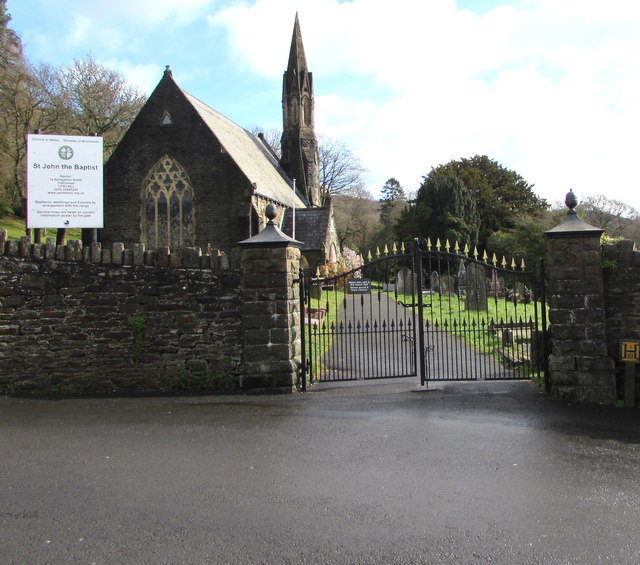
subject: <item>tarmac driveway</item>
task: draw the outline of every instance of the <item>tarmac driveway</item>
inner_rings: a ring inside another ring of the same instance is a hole
[[[3,564],[314,563],[409,563],[640,563],[640,410],[558,405],[540,396],[535,385],[527,382],[438,383],[429,392],[412,392],[415,379],[320,385],[305,395],[151,398],[43,400],[0,398],[0,560]]]

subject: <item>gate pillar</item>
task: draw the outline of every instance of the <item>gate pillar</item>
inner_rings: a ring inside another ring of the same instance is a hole
[[[564,200],[569,210],[562,224],[546,232],[548,257],[547,270],[549,281],[548,297],[550,329],[552,346],[549,358],[549,384],[552,395],[561,400],[580,403],[601,404],[614,404],[616,399],[615,372],[614,362],[607,354],[603,279],[600,236],[605,231],[581,221],[574,209],[578,202],[571,191]]]
[[[257,235],[238,244],[242,249],[242,265],[243,279],[242,298],[243,302],[242,311],[244,348],[241,366],[240,386],[249,392],[260,393],[289,393],[295,390],[300,366],[299,310],[298,281],[301,243],[283,234],[273,221],[277,213],[276,207],[271,203],[266,210],[268,225]]]

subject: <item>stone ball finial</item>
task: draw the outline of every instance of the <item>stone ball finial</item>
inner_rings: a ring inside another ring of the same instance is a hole
[[[274,224],[273,220],[276,218],[278,210],[277,209],[276,205],[272,203],[271,203],[266,206],[265,214],[269,221],[269,224]]]
[[[578,200],[572,189],[570,189],[565,198],[565,204],[572,212],[574,209],[578,204]]]

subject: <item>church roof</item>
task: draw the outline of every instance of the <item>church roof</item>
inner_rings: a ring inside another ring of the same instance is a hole
[[[328,208],[312,208],[296,209],[296,222],[295,239],[304,243],[300,250],[305,251],[320,250],[324,249],[327,237],[331,215],[331,210]],[[291,210],[286,210],[281,227],[283,233],[292,236],[293,214]]]
[[[298,192],[294,195],[292,188],[292,182],[283,171],[274,155],[265,146],[263,141],[204,103],[186,92],[182,90],[187,100],[191,103],[202,119],[219,141],[225,150],[255,187],[256,193],[287,206],[305,207],[309,204]]]

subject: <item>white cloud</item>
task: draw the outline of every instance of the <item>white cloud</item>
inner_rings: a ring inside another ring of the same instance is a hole
[[[29,32],[40,47],[58,55],[56,43],[81,48],[108,62],[148,93],[159,81],[165,62],[173,62],[189,89],[199,80],[207,93],[209,75],[220,83],[225,77],[216,71],[232,63],[248,86],[256,76],[280,83],[290,43],[294,13],[299,12],[307,59],[315,77],[317,132],[344,140],[362,160],[371,189],[376,190],[392,175],[413,190],[432,167],[452,159],[484,153],[523,175],[546,198],[557,201],[571,187],[580,195],[603,192],[640,208],[640,187],[631,173],[637,146],[636,133],[640,127],[640,2],[631,0],[496,0],[494,9],[477,13],[459,9],[455,0],[351,0],[181,0],[117,0],[87,3],[83,0],[72,0],[65,5],[75,20],[50,33],[45,44],[36,30]],[[211,69],[204,69],[202,53],[210,50]],[[158,53],[147,54],[150,45],[163,49],[161,62]],[[205,17],[213,36],[203,38]],[[224,36],[226,46],[208,44]],[[264,120],[270,124],[278,115],[277,109]],[[28,0],[48,8],[44,0]]]
[[[106,66],[115,69],[125,77],[127,83],[135,87],[141,92],[148,95],[154,90],[161,78],[164,70],[162,66],[153,64],[139,65],[131,65],[128,61],[118,60],[110,60],[100,63]]]
[[[254,4],[239,4],[216,13],[210,23],[226,27],[233,52],[244,67],[274,78],[283,72],[283,53],[287,52],[293,12],[299,10],[308,63],[315,76],[316,91],[323,80],[339,85],[338,76],[365,77],[373,84],[383,85],[384,97],[370,92],[342,91],[337,85],[334,92],[317,97],[318,131],[347,141],[369,170],[371,188],[377,190],[389,176],[395,176],[412,189],[431,167],[448,160],[484,153],[523,175],[546,199],[559,200],[571,186],[582,195],[604,192],[640,208],[639,183],[630,177],[630,164],[640,117],[637,102],[640,92],[640,34],[640,5],[633,1],[615,0],[606,4],[588,0],[537,0],[498,7],[480,16],[457,9],[455,1],[425,2],[421,0],[357,0],[340,4],[336,0],[290,1],[257,0]]]

